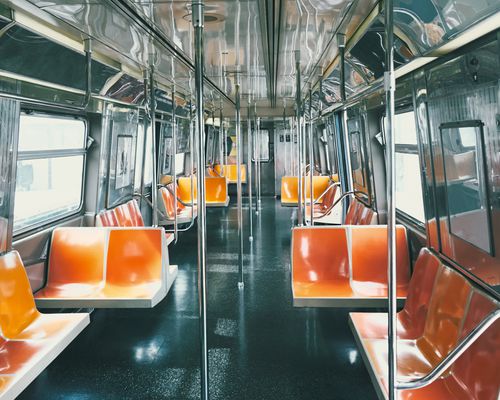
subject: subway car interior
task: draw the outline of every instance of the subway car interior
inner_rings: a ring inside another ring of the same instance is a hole
[[[309,400],[500,400],[500,0],[0,0],[0,400],[182,399]]]

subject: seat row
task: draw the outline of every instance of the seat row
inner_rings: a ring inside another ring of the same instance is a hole
[[[427,377],[445,357],[465,339],[478,324],[491,314],[499,312],[500,304],[480,290],[472,286],[465,277],[445,264],[429,250],[424,247],[419,254],[410,283],[404,309],[397,314],[397,376],[399,382],[406,382]],[[500,322],[498,318],[452,365],[447,371],[429,384],[417,389],[403,389],[398,391],[398,400],[448,400],[452,399],[489,400],[498,400],[500,393]],[[350,313],[350,324],[380,399],[387,399],[388,343],[388,315],[384,313]]]
[[[207,207],[226,207],[229,203],[228,189],[227,188],[228,181],[226,177],[212,176],[205,176],[205,199]],[[186,176],[177,178],[177,189],[178,187],[177,195],[180,200],[186,204],[197,203],[197,177]],[[191,179],[193,179],[193,194],[191,190]]]
[[[237,164],[225,164],[227,165],[216,164],[213,168],[216,174],[215,176],[226,177],[228,183],[233,184],[237,183],[237,179],[238,175],[237,170]],[[241,164],[240,172],[241,180],[242,185],[247,182],[247,171],[246,164]]]
[[[357,226],[346,226],[329,226],[297,227],[292,230],[292,290],[294,306],[303,307],[384,307],[388,290],[387,275],[387,225]],[[410,264],[405,226],[396,226],[397,261],[397,295],[402,301],[406,296],[410,274]]]
[[[281,205],[287,207],[294,207],[298,205],[298,201],[299,195],[298,196],[299,180],[297,176],[283,176],[281,180]],[[337,181],[329,176],[312,176],[313,192],[313,198],[318,199],[326,190],[332,180]],[[310,183],[311,179],[310,176],[306,176],[302,181],[302,191],[304,199],[303,199],[306,203],[310,201]]]
[[[161,201],[160,204],[160,209],[166,218],[162,219],[161,224],[170,225],[177,215],[177,222],[180,224],[189,223],[197,218],[197,205],[193,203],[192,205],[183,201],[177,195],[177,208],[175,202],[175,197],[174,184],[173,182],[159,189],[159,193]],[[179,186],[175,190],[179,193]]]
[[[163,228],[135,227],[121,228],[63,227],[55,229],[52,234],[48,263],[48,273],[46,285],[34,295],[37,305],[43,308],[66,308],[153,307],[164,298],[174,281],[177,273],[177,266],[169,264],[165,233]]]
[[[376,212],[371,208],[366,206],[355,197],[351,201],[348,209],[344,223],[346,225],[371,225],[377,223],[378,216]]]
[[[144,227],[145,225],[141,212],[136,200],[133,199],[112,209],[100,212],[96,217],[96,226],[101,227]],[[170,244],[174,240],[174,235],[170,233],[166,233],[166,245]]]

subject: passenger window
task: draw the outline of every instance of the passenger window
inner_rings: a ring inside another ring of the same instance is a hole
[[[361,187],[365,187],[364,173],[362,152],[361,145],[361,136],[360,132],[356,131],[351,133],[351,160],[353,175],[353,182]]]
[[[421,179],[421,172],[417,140],[417,134],[414,111],[396,114],[394,119],[395,139],[395,148],[396,146],[395,161],[396,176],[395,187],[396,194],[395,203],[397,210],[418,221],[424,224],[425,218]]]
[[[14,231],[18,232],[27,229],[32,226],[51,221],[73,213],[80,209],[82,201],[85,152],[86,126],[84,121],[76,119],[60,117],[22,114],[20,119],[16,187],[14,213]]]
[[[487,194],[482,141],[483,137],[483,124],[479,121],[468,121],[459,123],[447,123],[440,126],[442,145],[442,153],[446,186],[446,194],[448,209],[449,228],[450,233],[466,241],[487,252],[491,253],[490,229],[486,229],[490,223],[488,200]]]
[[[261,130],[255,131],[254,154],[254,159],[255,159],[261,162],[269,162],[270,158],[269,147],[269,130]]]

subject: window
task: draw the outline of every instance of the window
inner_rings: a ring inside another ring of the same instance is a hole
[[[417,133],[414,112],[410,111],[395,115],[394,121],[396,154],[395,155],[395,164],[396,174],[395,189],[396,193],[395,202],[396,208],[401,212],[422,223],[425,221],[421,179],[421,172],[417,140]]]
[[[254,148],[254,160],[257,160],[261,162],[269,162],[270,158],[269,147],[269,130],[259,130],[255,131]]]
[[[444,171],[446,183],[446,192],[450,233],[464,240],[481,249],[490,253],[492,248],[489,231],[490,219],[484,165],[484,160],[482,144],[483,124],[479,121],[466,121],[458,123],[447,123],[440,126],[442,145],[442,155],[444,162]]]
[[[14,214],[14,232],[25,230],[32,226],[51,221],[73,213],[80,209],[82,201],[85,152],[86,126],[84,121],[76,119],[60,117],[22,114],[20,119],[16,187]]]

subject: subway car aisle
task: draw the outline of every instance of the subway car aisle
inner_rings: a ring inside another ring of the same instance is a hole
[[[248,208],[244,209],[245,249],[244,253],[245,285],[243,292],[237,289],[238,238],[236,208],[234,204],[227,208],[212,208],[207,210],[208,253],[208,331],[211,399],[246,399],[250,400],[295,399],[376,399],[372,385],[367,385],[369,378],[347,323],[347,311],[340,309],[292,309],[290,282],[290,229],[292,225],[292,209],[282,208],[274,198],[264,198],[260,215],[255,217],[253,251],[248,240]],[[154,309],[94,310],[91,324],[21,395],[21,399],[79,400],[92,399],[200,399],[196,229],[181,234],[179,241],[170,251],[171,263],[179,265],[179,273],[172,292]]]

